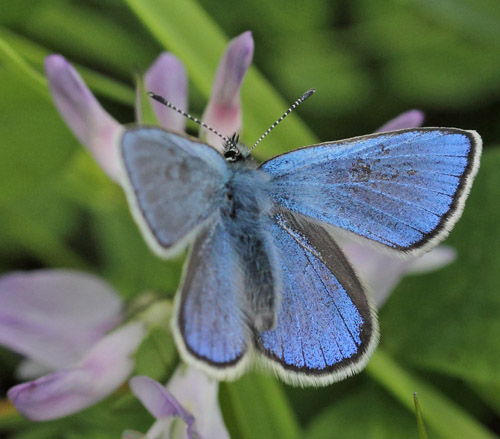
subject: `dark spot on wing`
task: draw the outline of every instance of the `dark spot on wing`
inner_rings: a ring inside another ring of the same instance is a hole
[[[360,157],[354,164],[351,168],[349,172],[353,181],[358,182],[365,182],[369,180],[372,172],[370,164]]]
[[[188,159],[185,159],[179,162],[167,163],[164,169],[165,169],[164,174],[167,180],[171,181],[172,180],[179,181],[185,184],[190,181],[189,174],[190,176],[190,168],[188,164]]]
[[[392,180],[396,179],[399,175],[399,170],[395,168],[391,165],[386,165],[384,169],[385,171],[386,172],[382,172],[379,176],[379,179],[387,181],[388,180]]]
[[[165,171],[164,173],[167,180],[171,180],[175,179],[175,168],[171,165],[166,164],[168,165],[165,167]]]
[[[182,161],[179,167],[179,180],[183,183],[187,183],[189,180],[188,174],[189,168],[185,159],[184,161]]]
[[[406,172],[408,176],[411,176],[416,175],[417,172],[412,168],[412,166],[410,162],[405,162],[402,164],[405,168]]]

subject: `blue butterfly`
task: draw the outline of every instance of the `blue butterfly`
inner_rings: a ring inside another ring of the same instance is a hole
[[[159,256],[169,258],[189,245],[189,255],[176,301],[172,326],[177,345],[185,362],[200,367],[216,379],[236,378],[256,359],[289,383],[304,385],[326,385],[360,371],[366,364],[378,341],[378,327],[376,313],[362,282],[334,238],[339,230],[359,236],[399,253],[418,255],[443,240],[460,216],[479,163],[482,141],[476,132],[450,128],[425,128],[388,132],[304,147],[278,156],[258,165],[235,137],[226,140],[224,155],[197,139],[158,128],[138,126],[127,130],[121,140],[120,151],[127,197],[136,221],[149,245]]]

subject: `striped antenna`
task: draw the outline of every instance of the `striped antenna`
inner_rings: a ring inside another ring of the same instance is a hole
[[[225,143],[229,143],[231,140],[217,131],[200,120],[194,117],[182,110],[177,107],[170,102],[166,100],[162,97],[151,92],[147,92],[148,96],[171,109],[175,111],[213,133],[220,137]]]
[[[306,92],[294,102],[286,112],[274,123],[271,126],[256,142],[249,150],[249,152],[253,150],[275,127],[287,116],[296,108],[308,98],[317,90],[311,89]]]

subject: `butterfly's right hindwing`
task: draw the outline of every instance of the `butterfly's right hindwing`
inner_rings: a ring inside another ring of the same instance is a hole
[[[122,137],[120,151],[124,173],[123,184],[126,190],[128,200],[135,218],[149,245],[159,256],[169,256],[183,249],[189,238],[217,211],[223,201],[223,189],[227,174],[227,165],[221,155],[214,149],[193,139],[157,128],[147,127],[140,127],[127,130]]]
[[[358,372],[365,366],[378,341],[378,327],[375,312],[358,277],[338,246],[328,232],[320,225],[300,215],[278,209],[272,229],[275,244],[281,254],[282,280],[281,300],[276,327],[269,331],[262,331],[256,337],[255,341],[265,365],[287,382],[302,385],[326,385]]]
[[[176,297],[175,314],[172,324],[176,342],[185,361],[203,369],[210,375],[219,379],[231,379],[241,374],[246,364],[251,345],[251,335],[244,308],[244,276],[234,243],[227,226],[218,215],[199,234],[192,245],[180,289]]]

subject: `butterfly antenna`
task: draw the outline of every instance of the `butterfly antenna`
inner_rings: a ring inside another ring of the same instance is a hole
[[[302,103],[313,94],[317,90],[311,89],[306,92],[293,103],[289,108],[277,121],[273,123],[267,131],[261,136],[249,150],[249,152],[253,150],[275,127],[287,116]]]
[[[194,117],[182,110],[177,107],[173,104],[162,97],[151,92],[147,92],[147,95],[153,99],[173,110],[187,118],[220,137],[225,143],[229,143],[230,139],[220,133],[200,120]]]

